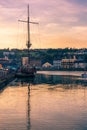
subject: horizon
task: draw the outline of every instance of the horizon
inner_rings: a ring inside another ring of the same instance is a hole
[[[87,34],[87,2],[86,0],[80,1],[82,0],[73,0],[67,1],[69,0],[63,0],[61,1],[57,0],[53,1],[51,0],[50,3],[44,2],[47,0],[34,0],[36,1],[29,0],[31,1],[25,0],[26,1],[21,0],[21,2],[16,0],[15,1],[9,0],[3,0],[5,1],[0,1],[0,9],[1,13],[0,22],[0,42],[1,44],[0,49],[5,48],[16,48],[21,49],[26,48],[26,38],[27,40],[26,33],[26,24],[19,24],[18,21],[19,19],[26,20],[27,16],[27,6],[29,2],[30,8],[30,20],[32,21],[39,22],[39,26],[35,25],[30,25],[31,33],[31,37],[32,49],[43,49],[43,48],[47,49],[51,48],[53,49],[62,48],[78,48],[76,49],[86,48],[87,46],[87,38],[86,40]]]
[[[87,49],[87,48],[70,48],[72,47],[68,48],[70,47],[67,47],[63,48],[32,48],[29,50],[42,50],[55,49],[53,50],[60,49],[74,49],[72,50],[76,49],[79,50],[83,50]],[[10,50],[8,51],[13,50],[27,50],[27,48],[0,48],[0,50]]]

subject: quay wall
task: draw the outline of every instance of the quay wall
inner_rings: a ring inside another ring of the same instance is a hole
[[[6,76],[0,79],[0,89],[1,89],[5,86],[15,78],[15,74],[11,74],[13,73],[9,74]]]

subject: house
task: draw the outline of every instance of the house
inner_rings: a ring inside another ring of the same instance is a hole
[[[53,65],[48,62],[45,63],[41,66],[44,68],[48,68],[53,67],[51,66]]]
[[[35,66],[38,68],[39,67],[41,67],[41,60],[36,59],[38,60],[36,60],[34,59],[30,59],[30,65]],[[22,64],[24,65],[28,64],[28,57],[22,57]]]
[[[61,68],[61,60],[54,60],[53,63],[53,67],[59,69]]]
[[[0,64],[4,67],[8,66],[10,62],[10,60],[5,58],[0,58]]]
[[[81,69],[79,68],[83,69],[87,68],[87,63],[83,60],[76,60],[74,64],[75,69],[76,68],[78,68]]]
[[[28,57],[22,57],[22,65],[24,65],[28,64]]]
[[[15,52],[11,51],[10,51],[3,52],[3,55],[6,56],[11,55],[15,55]]]
[[[36,59],[38,60],[34,59],[31,59],[33,60],[30,60],[30,64],[36,66],[36,68],[40,68],[41,66],[41,60]]]
[[[67,69],[71,69],[74,68],[74,64],[76,60],[75,56],[74,58],[68,59],[62,59],[61,66],[61,68]]]

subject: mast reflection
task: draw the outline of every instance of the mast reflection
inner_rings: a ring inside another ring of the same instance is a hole
[[[31,125],[30,112],[31,108],[30,107],[30,94],[31,90],[30,92],[31,88],[32,83],[33,85],[34,79],[35,78],[30,78],[32,79],[21,79],[21,85],[23,86],[27,85],[27,130],[31,130]]]
[[[30,84],[29,82],[28,89],[28,94],[27,107],[27,130],[30,130],[31,129],[30,116]]]
[[[80,77],[75,76],[71,76],[59,75],[50,75],[38,74],[40,75],[36,75],[34,79],[28,79],[30,80],[26,79],[22,79],[17,81],[17,80],[15,81],[19,83],[19,87],[21,83],[21,86],[24,86],[22,87],[27,86],[24,84],[27,84],[28,87],[29,83],[33,84],[34,86],[37,85],[44,84],[48,84],[50,86],[54,86],[54,85],[58,86],[58,85],[62,86],[62,88],[66,89],[70,89],[77,88],[78,85],[79,87],[79,85],[83,87],[86,87],[87,85],[87,80],[83,79],[85,80],[78,78]]]

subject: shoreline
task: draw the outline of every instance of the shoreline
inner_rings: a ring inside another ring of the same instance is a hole
[[[10,75],[6,75],[8,76],[6,77],[0,81],[0,90],[4,87],[15,78],[15,74],[8,74]]]

